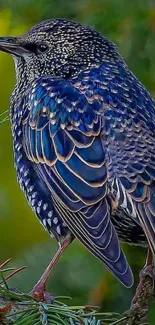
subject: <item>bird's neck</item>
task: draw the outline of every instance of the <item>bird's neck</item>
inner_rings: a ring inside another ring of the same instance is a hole
[[[22,58],[18,58],[18,60],[15,56],[14,61],[15,66],[16,80],[16,85],[14,91],[16,95],[17,96],[18,96],[26,90],[28,84],[28,80],[26,71],[28,71],[25,68],[25,63],[23,59]]]

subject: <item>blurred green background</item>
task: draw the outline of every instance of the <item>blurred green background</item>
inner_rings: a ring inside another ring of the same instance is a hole
[[[4,0],[0,0],[0,36],[19,35],[36,23],[47,18],[61,17],[70,19],[93,26],[117,44],[121,53],[125,58],[130,68],[155,97],[155,0],[149,0],[64,0]],[[12,256],[14,266],[27,265],[27,270],[10,281],[10,285],[16,286],[27,293],[36,282],[56,250],[57,246],[55,240],[51,240],[39,223],[28,205],[16,181],[16,176],[13,163],[12,141],[9,122],[5,122],[0,129],[0,262]],[[99,305],[105,311],[113,311],[122,312],[127,309],[136,288],[126,289],[92,256],[76,241],[66,252],[61,259],[48,283],[48,289],[55,295],[68,295],[72,297],[71,304],[85,304],[90,303]],[[9,108],[9,97],[15,82],[13,61],[8,55],[0,53],[0,113]],[[143,248],[131,247],[123,245],[135,276],[135,285],[138,280],[138,273],[144,264],[146,252]],[[150,324],[154,324],[153,317],[154,303],[150,310]]]

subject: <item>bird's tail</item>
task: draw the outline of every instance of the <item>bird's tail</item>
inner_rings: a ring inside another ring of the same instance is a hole
[[[110,271],[127,287],[131,287],[134,281],[132,272],[124,254],[121,248],[116,231],[111,221],[110,216],[110,211],[108,203],[106,198],[93,206],[85,208],[78,212],[74,213],[70,211],[64,209],[58,202],[56,203],[59,214],[62,215],[63,213],[63,218],[71,231],[89,251],[105,264]]]

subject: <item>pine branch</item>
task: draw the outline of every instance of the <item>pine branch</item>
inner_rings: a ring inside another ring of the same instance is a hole
[[[154,293],[152,280],[149,276],[141,278],[139,285],[136,290],[136,294],[132,301],[130,310],[122,316],[120,314],[111,312],[109,313],[101,313],[98,311],[98,307],[88,305],[86,306],[68,306],[59,300],[64,298],[67,299],[67,297],[57,297],[52,304],[40,302],[30,296],[21,292],[16,289],[9,288],[7,281],[20,272],[25,269],[25,266],[17,269],[6,267],[11,259],[9,259],[0,266],[0,274],[2,279],[0,282],[0,324],[4,325],[78,325],[82,324],[85,325],[148,325],[147,317],[148,313],[148,303],[149,299]],[[12,272],[8,275],[5,275],[9,272]]]
[[[0,316],[1,324],[13,325],[54,325],[58,324],[71,325],[78,325],[83,324],[83,325],[118,324],[118,320],[120,317],[120,315],[116,313],[101,313],[97,312],[95,307],[89,306],[68,306],[62,303],[56,299],[54,304],[48,304],[40,302],[35,301],[30,297],[26,295],[13,292],[1,286],[0,289],[0,301],[1,309]]]
[[[125,320],[126,316],[122,318],[120,314],[116,313],[102,313],[98,312],[98,307],[90,306],[91,305],[83,306],[68,306],[60,301],[60,297],[55,298],[55,302],[50,304],[39,302],[35,299],[28,295],[20,292],[16,289],[11,289],[8,285],[7,280],[14,276],[18,273],[25,269],[25,267],[22,267],[17,270],[13,268],[6,268],[6,265],[10,262],[10,258],[0,266],[0,272],[2,280],[0,283],[0,324],[5,325],[12,325],[10,324],[19,325],[56,325],[60,324],[65,325],[99,325],[103,324],[106,325],[110,324],[111,325],[120,324],[120,321]],[[5,274],[11,271],[11,273],[5,277]]]

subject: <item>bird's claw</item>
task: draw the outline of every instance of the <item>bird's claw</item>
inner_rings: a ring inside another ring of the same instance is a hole
[[[40,286],[35,286],[30,293],[30,296],[34,297],[33,298],[38,300],[44,302],[48,303],[53,304],[55,299],[54,296],[53,297],[50,293],[46,292],[44,287]]]
[[[145,267],[141,270],[140,275],[141,278],[149,276],[150,277],[154,280],[155,280],[155,266],[153,264],[149,264],[151,265],[143,266]]]

